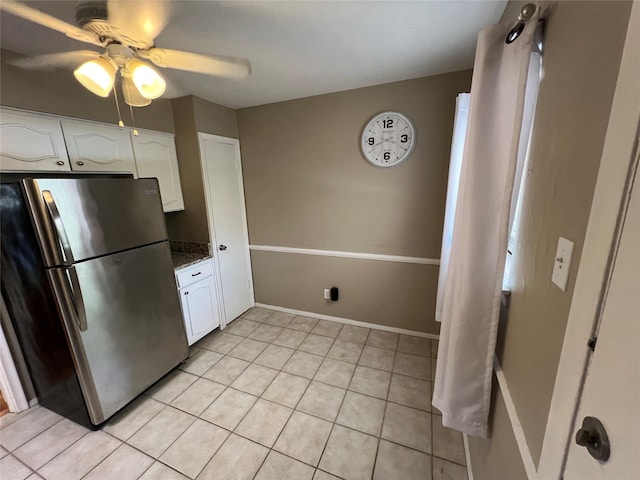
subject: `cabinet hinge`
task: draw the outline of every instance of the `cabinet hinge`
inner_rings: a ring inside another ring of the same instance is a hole
[[[587,343],[588,348],[593,352],[595,349],[595,348],[597,341],[597,337],[593,337],[589,339]]]

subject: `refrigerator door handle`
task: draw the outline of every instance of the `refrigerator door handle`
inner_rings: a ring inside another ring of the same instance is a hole
[[[78,279],[75,270],[75,266],[70,269],[56,268],[46,270],[61,316],[66,338],[72,353],[72,360],[74,364],[80,385],[92,423],[96,425],[104,421],[104,414],[101,407],[93,376],[85,350],[81,330],[75,327],[81,323],[80,317],[76,316],[77,311],[76,302],[78,297],[73,292],[69,281],[73,278]],[[84,315],[84,306],[80,309]]]
[[[64,224],[61,217],[55,201],[50,191],[48,190],[42,190],[42,197],[55,227],[58,239],[63,251],[63,265],[70,266],[74,261],[72,252]]]
[[[78,277],[75,266],[70,266],[67,270],[68,277],[71,285],[71,295],[76,315],[78,327],[80,331],[86,331],[88,327],[87,321],[87,317],[82,293]]]

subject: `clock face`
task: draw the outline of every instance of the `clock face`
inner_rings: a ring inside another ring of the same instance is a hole
[[[394,112],[386,112],[373,117],[363,130],[361,142],[361,149],[368,162],[379,167],[391,167],[400,164],[409,158],[415,146],[416,138],[415,128],[410,120],[402,114]]]

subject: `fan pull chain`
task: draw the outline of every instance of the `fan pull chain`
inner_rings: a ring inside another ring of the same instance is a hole
[[[114,84],[114,86],[113,90],[118,116],[118,120],[119,118],[118,124],[120,127],[124,127],[124,124],[121,117],[121,112],[120,110],[118,98],[117,91]]]
[[[132,121],[133,130],[133,134],[134,136],[138,136],[138,132],[136,128],[136,123],[134,118],[133,107],[130,105],[129,104],[130,113]]]

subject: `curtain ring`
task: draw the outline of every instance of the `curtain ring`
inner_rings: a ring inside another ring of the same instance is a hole
[[[522,22],[518,22],[510,31],[507,35],[505,42],[506,44],[510,44],[514,42],[520,35],[524,29],[526,23]]]
[[[532,18],[535,13],[537,9],[536,5],[532,3],[524,5],[518,17],[516,25],[511,29],[507,35],[505,40],[506,44],[510,44],[514,42],[520,35],[524,29],[526,23]]]

